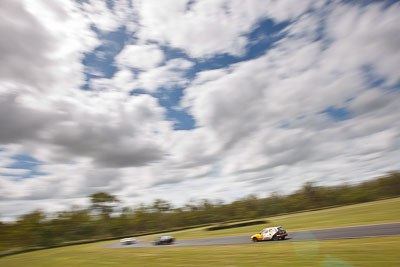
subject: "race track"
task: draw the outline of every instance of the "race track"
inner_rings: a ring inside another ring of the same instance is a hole
[[[396,223],[393,223],[357,226],[334,228],[303,231],[291,231],[288,228],[288,236],[286,240],[258,242],[254,244],[261,244],[279,242],[307,241],[316,240],[343,239],[352,238],[375,237],[381,236],[400,235],[400,222]],[[219,245],[248,244],[253,243],[250,239],[250,235],[246,235],[244,236],[236,236],[200,239],[184,240],[177,240],[174,244],[165,246],[177,247],[178,246],[196,246]],[[128,245],[122,245],[118,242],[107,245],[104,247],[113,248],[123,248],[156,247],[150,242],[146,242],[139,239],[136,244]]]

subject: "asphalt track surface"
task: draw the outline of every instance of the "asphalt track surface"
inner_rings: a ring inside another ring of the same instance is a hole
[[[345,227],[324,229],[301,231],[288,231],[288,235],[286,240],[257,242],[256,244],[280,242],[306,241],[319,240],[341,239],[356,238],[374,237],[396,235],[400,235],[400,222],[396,223],[392,223],[369,225]],[[226,245],[241,244],[246,244],[253,243],[250,239],[250,235],[246,235],[244,236],[235,236],[212,238],[185,240],[178,240],[173,244],[160,246],[162,247],[167,246],[171,247],[188,246]],[[127,245],[122,245],[118,242],[107,245],[104,247],[113,248],[124,248],[155,247],[152,242],[148,242],[138,239],[137,244]]]

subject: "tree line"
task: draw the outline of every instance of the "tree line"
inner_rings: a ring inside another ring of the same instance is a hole
[[[157,199],[148,205],[142,204],[135,207],[122,207],[121,203],[116,196],[104,192],[100,192],[90,195],[91,205],[86,208],[73,208],[53,214],[47,214],[39,210],[21,216],[14,222],[8,223],[0,222],[0,252],[40,247],[47,247],[75,241],[116,237],[148,232],[216,223],[221,223],[234,220],[251,219],[304,210],[371,201],[387,197],[400,196],[400,172],[393,172],[384,176],[355,185],[325,186],[318,186],[310,182],[305,183],[301,188],[292,194],[282,195],[274,193],[270,196],[265,198],[258,198],[253,194],[225,205],[221,200],[208,200],[190,201],[181,207],[175,208],[167,200]]]

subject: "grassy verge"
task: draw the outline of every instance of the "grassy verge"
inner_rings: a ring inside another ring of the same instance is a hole
[[[1,258],[0,265],[9,267],[20,266],[40,267],[55,266],[169,266],[274,266],[397,266],[400,261],[400,236],[388,237],[340,240],[293,242],[270,242],[241,245],[190,247],[175,247],[127,248],[114,249],[101,247],[100,244],[90,244],[45,250]]]
[[[184,231],[167,233],[175,236],[178,239],[209,238],[214,237],[244,235],[250,235],[258,232],[263,228],[270,226],[274,226],[281,225],[289,231],[317,229],[369,224],[396,222],[400,222],[400,198],[395,198],[386,200],[358,204],[335,208],[293,214],[266,218],[264,218],[270,222],[266,225],[257,225],[213,231],[206,231],[204,227]],[[148,241],[154,239],[154,236],[149,236]]]

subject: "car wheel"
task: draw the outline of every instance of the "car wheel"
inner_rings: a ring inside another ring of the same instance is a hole
[[[254,242],[258,242],[258,240],[255,236],[252,240]]]
[[[278,236],[274,235],[272,239],[273,241],[277,241],[279,239]]]

